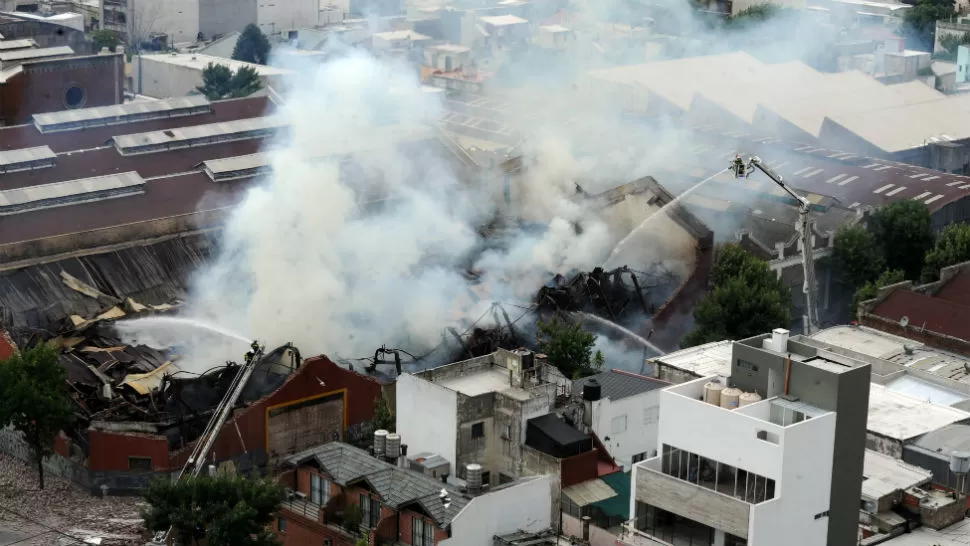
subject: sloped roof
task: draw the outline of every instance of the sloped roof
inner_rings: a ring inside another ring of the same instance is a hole
[[[893,291],[881,302],[875,306],[869,314],[898,322],[905,316],[909,318],[909,323],[915,327],[963,340],[970,340],[970,306],[960,304],[904,289],[898,289]]]
[[[614,401],[634,396],[665,387],[670,384],[653,378],[615,370],[611,370],[573,381],[572,392],[581,392],[584,386],[590,381],[595,379],[601,386],[601,394],[603,398],[608,398]]]
[[[285,459],[285,463],[296,466],[314,461],[340,485],[345,486],[364,481],[380,496],[383,502],[395,510],[416,503],[439,524],[443,526],[449,525],[456,516],[472,500],[460,492],[434,478],[406,469],[400,468],[375,458],[361,449],[342,443],[332,442],[291,455]],[[440,493],[443,488],[448,491],[449,502],[447,508],[442,501]]]

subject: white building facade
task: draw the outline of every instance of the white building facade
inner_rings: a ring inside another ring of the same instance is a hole
[[[574,397],[582,399],[582,410],[584,415],[573,418],[575,422],[581,422],[600,439],[607,451],[625,471],[629,471],[634,464],[656,455],[659,419],[661,389],[669,384],[659,380],[616,370],[612,370],[574,381],[572,393]]]
[[[733,343],[730,377],[714,376],[696,379],[661,390],[657,455],[633,466],[630,516],[627,544],[653,544],[647,536],[673,544],[744,546],[851,544],[857,539],[863,475],[870,364],[790,340],[787,330],[777,329],[774,333]]]

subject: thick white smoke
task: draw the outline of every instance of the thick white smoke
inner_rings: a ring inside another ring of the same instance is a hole
[[[439,94],[426,92],[410,68],[357,53],[320,66],[288,95],[281,113],[293,127],[285,140],[269,148],[273,170],[268,182],[252,190],[227,223],[219,254],[202,272],[185,314],[229,328],[271,346],[292,340],[306,354],[324,353],[347,358],[366,356],[382,344],[403,346],[414,352],[440,344],[445,328],[478,316],[493,300],[528,302],[550,272],[597,266],[616,240],[602,222],[591,218],[568,197],[575,191],[566,170],[534,178],[529,195],[538,205],[534,220],[549,224],[543,232],[511,232],[507,248],[483,253],[472,268],[483,272],[484,298],[471,296],[462,266],[482,241],[476,230],[496,212],[491,189],[472,186],[458,176],[444,155],[400,145],[410,139],[433,141],[428,136],[439,115]],[[341,160],[350,151],[352,159],[367,167],[368,180],[343,177]],[[366,203],[373,198],[386,199],[378,205]]]

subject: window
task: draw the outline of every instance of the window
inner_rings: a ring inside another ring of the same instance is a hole
[[[371,529],[376,528],[380,517],[380,502],[377,500],[372,498],[366,494],[361,494],[360,498],[361,524],[366,527]]]
[[[140,471],[153,471],[152,461],[152,457],[132,457],[128,457],[129,470]]]
[[[473,439],[484,438],[484,422],[480,422],[472,425],[471,428],[471,435]]]
[[[425,523],[423,519],[419,517],[413,517],[412,530],[412,546],[425,546],[423,541],[424,533],[423,528],[424,530]]]
[[[434,546],[434,526],[431,524],[426,522],[424,526],[424,542],[425,546]]]
[[[488,471],[483,471],[482,476],[482,482],[483,486],[491,485],[490,484],[490,472]]]
[[[320,505],[325,505],[329,501],[330,485],[330,481],[322,476],[315,474],[311,475],[311,502]]]
[[[278,517],[277,524],[278,530],[281,534],[286,532],[286,519],[283,517]]]
[[[826,511],[815,515],[814,518],[816,520],[820,519],[824,517],[828,517],[829,515],[829,511]],[[863,505],[864,503],[866,501],[863,501]]]
[[[67,107],[72,109],[75,108],[79,108],[84,105],[85,97],[85,92],[79,85],[72,85],[66,90],[64,100]]]
[[[611,426],[611,433],[614,434],[625,432],[627,428],[627,415],[622,415],[613,418]]]
[[[632,463],[635,464],[644,460],[645,460],[646,456],[647,456],[647,452],[643,452],[643,453],[634,454],[632,457]]]
[[[323,546],[332,546],[332,540],[330,539],[324,539],[323,544]]]
[[[757,438],[764,441],[775,444],[779,444],[779,439],[778,435],[764,430],[757,430]]]

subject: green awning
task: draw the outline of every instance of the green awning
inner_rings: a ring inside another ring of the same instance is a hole
[[[607,516],[620,518],[625,521],[630,519],[629,509],[630,507],[631,485],[631,473],[617,472],[600,477],[606,484],[617,493],[615,497],[597,502],[591,504],[603,511]]]

